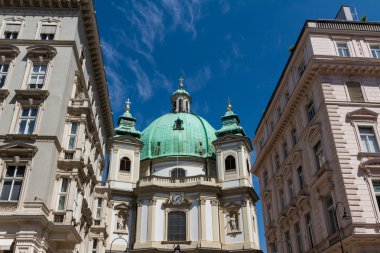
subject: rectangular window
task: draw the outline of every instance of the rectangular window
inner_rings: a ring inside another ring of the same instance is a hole
[[[275,163],[276,169],[277,171],[280,167],[280,161],[279,156],[276,152],[275,157]]]
[[[38,108],[34,107],[26,107],[21,110],[21,114],[19,118],[18,133],[19,134],[33,134],[35,127],[36,122],[37,120],[38,112]]]
[[[93,253],[97,253],[98,243],[98,239],[93,239],[92,252]]]
[[[294,198],[294,194],[293,187],[292,179],[288,179],[287,182],[288,186],[289,200],[292,200]]]
[[[380,180],[374,180],[372,181],[373,185],[375,194],[377,203],[379,209],[380,211]]]
[[[380,58],[380,46],[378,45],[370,45],[370,47],[373,58]]]
[[[282,114],[282,112],[281,107],[278,107],[277,110],[278,118],[279,120]]]
[[[346,84],[348,91],[350,99],[353,102],[363,102],[365,101],[364,98],[361,87],[361,84],[357,82],[347,82]]]
[[[338,52],[339,56],[344,57],[350,57],[350,55],[347,43],[337,43]]]
[[[307,109],[307,114],[309,122],[314,118],[315,114],[314,102],[312,101],[308,104]]]
[[[69,179],[67,178],[62,178],[60,184],[58,194],[58,201],[57,210],[60,211],[64,211],[66,206],[66,201],[68,193]]]
[[[45,81],[47,66],[46,64],[34,64],[32,69],[30,75],[28,83],[28,88],[31,89],[42,89],[43,86]]]
[[[280,190],[279,192],[280,198],[280,202],[281,210],[285,208],[285,199],[283,190]]]
[[[0,88],[2,88],[4,86],[5,82],[9,67],[9,64],[0,64]]]
[[[291,242],[290,235],[289,231],[286,231],[285,234],[285,241],[286,245],[287,253],[292,253],[292,247]]]
[[[57,26],[55,25],[42,25],[41,30],[40,36],[41,40],[53,40],[55,35]]]
[[[17,39],[21,26],[21,24],[6,24],[5,30],[4,33],[4,39]]]
[[[265,171],[263,177],[263,181],[264,187],[267,185],[268,181],[268,175],[267,171]]]
[[[370,152],[374,153],[375,152],[379,152],[379,148],[377,140],[373,127],[367,126],[362,126],[358,128],[359,130],[360,137],[361,141],[361,150],[364,152]]]
[[[288,155],[287,143],[285,141],[282,146],[283,146],[283,150],[284,158],[285,160]]]
[[[295,128],[294,127],[291,131],[292,138],[293,144],[294,145],[296,145],[298,137],[297,136],[297,132]]]
[[[301,77],[306,69],[306,66],[304,61],[302,60],[300,64],[298,66],[298,71],[299,77]]]
[[[78,122],[72,122],[71,125],[70,131],[68,136],[68,140],[67,149],[75,149],[76,145],[76,140],[78,128]]]
[[[294,224],[294,229],[296,237],[297,245],[297,251],[298,253],[302,253],[303,251],[301,235],[300,226],[299,228],[299,224],[298,222]]]
[[[318,141],[316,145],[313,147],[314,153],[315,158],[317,166],[317,169],[319,169],[324,166],[325,160],[325,159],[321,143],[321,141]]]
[[[2,181],[2,187],[0,197],[0,201],[18,201],[20,194],[25,172],[25,166],[12,165],[8,166],[7,166],[5,174]]]
[[[306,213],[308,214],[305,214],[305,220],[307,236],[309,244],[309,249],[312,249],[314,246],[313,231],[311,218],[310,213]]]
[[[297,172],[299,180],[300,191],[301,190],[303,189],[305,185],[304,181],[303,170],[302,166],[300,166],[299,168],[298,166]]]
[[[333,200],[331,196],[329,196],[325,198],[325,205],[327,218],[328,226],[330,230],[330,234],[333,234],[337,232],[336,216],[335,213],[334,208],[334,204]]]
[[[100,198],[97,199],[96,215],[96,219],[101,219],[102,202],[102,199]]]

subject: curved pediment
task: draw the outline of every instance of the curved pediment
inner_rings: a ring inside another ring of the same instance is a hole
[[[321,132],[321,125],[320,123],[316,123],[318,124],[311,125],[308,130],[307,133],[307,134],[306,138],[309,143],[317,134]]]
[[[56,47],[55,49],[54,47],[47,45],[39,45],[35,46],[31,46],[27,48],[27,55],[32,58],[36,58],[43,57],[43,59],[52,59],[57,53]]]
[[[360,108],[360,109],[347,113],[347,117],[348,117],[353,120],[367,120],[376,121],[378,116],[378,113],[375,112],[365,108]]]
[[[13,59],[17,57],[20,52],[19,48],[13,45],[9,44],[3,44],[5,45],[0,45],[0,56],[2,61],[6,60],[8,58]]]

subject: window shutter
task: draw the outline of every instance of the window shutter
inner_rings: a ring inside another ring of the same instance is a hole
[[[55,34],[56,30],[56,25],[43,25],[41,29],[41,33],[44,34]]]
[[[21,24],[6,24],[6,26],[5,31],[8,32],[19,32],[21,27]]]
[[[362,92],[360,83],[354,82],[349,82],[345,85],[347,85],[348,90],[351,101],[358,102],[364,102],[363,92],[362,94]]]

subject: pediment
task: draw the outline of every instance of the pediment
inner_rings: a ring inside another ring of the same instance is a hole
[[[213,140],[213,144],[229,143],[234,142],[243,141],[245,144],[250,150],[250,152],[253,148],[251,143],[248,137],[243,136],[239,135],[231,134],[226,134],[224,135],[223,135],[214,141]]]
[[[31,46],[27,48],[27,53],[29,57],[36,58],[43,57],[41,58],[52,59],[57,54],[57,50],[53,47],[48,45],[39,45],[37,46]]]
[[[301,160],[302,156],[302,150],[297,150],[293,153],[292,160],[293,162],[299,160]]]
[[[318,124],[311,125],[308,130],[306,138],[307,138],[307,141],[309,141],[313,139],[321,130],[321,125],[320,123],[316,123]]]
[[[111,139],[113,141],[111,142],[116,142],[128,144],[132,144],[140,146],[144,143],[140,141],[140,140],[130,135],[126,134],[127,135],[122,135],[116,136]]]
[[[0,154],[4,154],[8,155],[12,154],[16,155],[29,154],[27,155],[31,154],[32,156],[37,152],[38,148],[33,145],[32,145],[26,143],[20,142],[16,141],[18,142],[14,142],[3,145],[0,146]]]
[[[369,159],[361,164],[362,167],[379,167],[380,165],[380,158],[372,158],[370,159]]]
[[[124,203],[120,203],[122,204],[115,205],[114,208],[116,210],[123,210],[128,209],[128,205]]]
[[[378,116],[378,113],[375,112],[365,108],[360,108],[360,109],[347,113],[347,116],[352,119],[355,120],[369,120],[376,121]]]
[[[11,58],[13,59],[17,57],[17,56],[20,52],[19,48],[13,45],[10,44],[0,45],[0,56],[2,61],[6,59],[7,58]]]

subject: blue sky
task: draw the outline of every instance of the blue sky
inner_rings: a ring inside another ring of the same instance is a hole
[[[95,0],[95,4],[105,63],[115,123],[120,114],[124,112],[124,102],[129,96],[132,102],[132,113],[137,119],[137,129],[142,130],[156,118],[170,111],[170,95],[177,87],[179,75],[185,77],[184,85],[193,97],[192,111],[207,119],[216,130],[221,127],[220,118],[226,111],[227,97],[231,98],[233,111],[239,115],[242,124],[251,139],[259,121],[289,56],[289,47],[294,44],[306,19],[334,18],[342,4],[356,7],[359,17],[366,15],[369,21],[380,21],[380,1],[376,0],[337,1],[329,0],[264,0],[212,0],[179,0],[145,1]],[[261,248],[266,252],[261,210],[261,202],[258,203],[260,240]],[[256,181],[256,192],[259,189]]]

